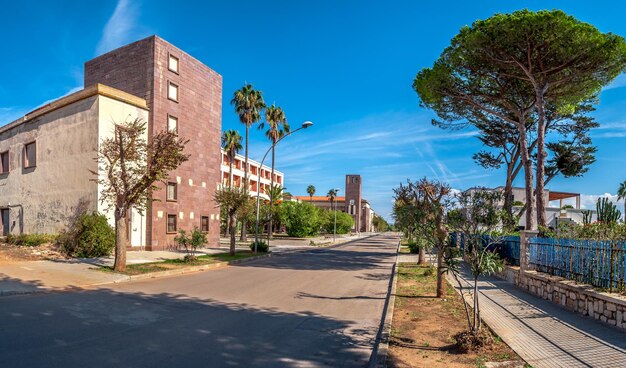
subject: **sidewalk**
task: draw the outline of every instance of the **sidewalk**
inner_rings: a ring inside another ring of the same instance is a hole
[[[561,308],[550,302],[526,293],[505,281],[490,276],[479,280],[481,317],[518,355],[535,368],[550,367],[626,367],[626,332]],[[464,269],[465,287],[469,285],[470,276],[469,269]],[[451,283],[456,284],[449,275]]]
[[[97,268],[101,266],[113,266],[114,257],[101,257],[103,258],[83,259],[57,260],[28,261],[0,264],[0,295],[23,294],[54,290],[116,282],[126,278],[128,276],[99,271]],[[127,251],[127,264],[136,264],[156,262],[170,259],[183,258],[186,253],[173,251]],[[227,252],[226,248],[205,248],[196,252],[202,254],[211,254]]]
[[[0,264],[0,295],[26,294],[72,288],[79,288],[117,282],[128,279],[128,276],[97,270],[101,266],[112,266],[115,258],[111,257],[84,259],[32,261],[17,262]],[[181,259],[187,254],[183,251],[127,251],[127,264],[137,264],[157,262],[169,259]],[[276,254],[316,249],[317,247],[309,245],[310,239],[295,240],[294,239],[278,239],[272,240],[270,249],[272,253]],[[221,244],[221,248],[203,248],[198,250],[197,254],[212,254],[228,252],[228,245]],[[364,237],[360,236],[337,238],[336,245]],[[237,245],[237,251],[249,250],[249,243]]]

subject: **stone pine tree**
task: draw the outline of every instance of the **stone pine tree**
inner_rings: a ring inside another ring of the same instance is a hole
[[[248,178],[249,169],[248,164],[249,154],[248,150],[249,146],[249,129],[261,119],[262,112],[265,107],[263,96],[261,91],[257,90],[250,84],[246,84],[240,89],[235,91],[232,98],[231,103],[234,107],[235,111],[239,117],[241,123],[245,125],[245,152],[244,175],[244,191],[249,193],[249,176]],[[246,241],[246,219],[244,218],[242,222],[241,241]]]
[[[146,128],[147,124],[141,119],[136,119],[115,125],[114,136],[103,140],[98,151],[98,170],[91,173],[97,176],[96,181],[102,186],[101,201],[114,211],[116,239],[114,271],[122,272],[126,270],[127,226],[128,215],[132,209],[143,211],[152,199],[151,193],[159,188],[155,183],[167,179],[168,173],[178,167],[190,157],[184,153],[184,148],[188,141],[166,131],[159,132],[153,135],[151,141],[147,140]]]
[[[543,11],[535,12],[523,10],[507,14],[497,14],[485,20],[477,21],[470,27],[464,27],[431,68],[426,68],[418,73],[413,85],[424,105],[434,109],[442,120],[452,121],[470,118],[480,120],[481,116],[497,117],[517,128],[519,132],[521,158],[524,165],[527,203],[526,208],[533,209],[536,198],[537,223],[546,226],[544,190],[546,173],[547,148],[545,140],[549,122],[548,113],[570,115],[581,102],[597,96],[602,87],[611,82],[626,66],[626,44],[621,36],[600,33],[594,26],[579,21],[561,11]],[[532,159],[527,138],[529,133],[536,135],[536,174],[532,172]],[[527,211],[527,224],[533,224],[533,214]],[[528,131],[528,122],[532,122],[532,131]],[[534,175],[536,191],[532,193]]]

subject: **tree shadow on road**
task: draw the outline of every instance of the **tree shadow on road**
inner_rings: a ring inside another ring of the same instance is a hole
[[[371,353],[375,331],[363,332],[363,326],[306,312],[290,313],[243,304],[235,304],[166,293],[158,294],[124,293],[106,289],[99,289],[70,293],[55,293],[44,295],[10,296],[1,298],[2,312],[0,316],[0,352],[4,367],[75,366],[108,367],[114,366],[145,367],[163,366],[174,367],[242,367],[351,366],[358,367],[366,365]]]

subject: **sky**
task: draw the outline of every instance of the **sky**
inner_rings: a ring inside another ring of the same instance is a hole
[[[276,168],[285,173],[285,189],[295,195],[306,195],[305,188],[312,183],[320,196],[332,188],[344,188],[346,174],[361,174],[364,196],[378,213],[391,221],[392,189],[408,179],[418,179],[425,176],[447,182],[454,188],[462,190],[475,186],[498,186],[504,184],[504,173],[497,170],[485,170],[474,163],[471,156],[482,148],[472,129],[450,132],[431,126],[434,113],[419,107],[419,101],[411,86],[416,73],[422,68],[431,66],[461,27],[499,12],[509,12],[520,9],[560,9],[607,32],[626,36],[625,5],[614,1],[511,1],[491,0],[459,1],[198,1],[122,0],[100,1],[0,1],[5,16],[0,24],[0,40],[6,55],[0,60],[0,127],[39,106],[83,87],[83,62],[128,43],[156,34],[192,55],[223,76],[223,129],[243,129],[229,102],[234,91],[247,82],[262,90],[267,103],[275,103],[283,108],[292,128],[308,120],[314,122],[314,127],[298,132],[282,141],[277,148]],[[601,126],[591,134],[598,149],[596,162],[583,178],[553,179],[548,187],[552,190],[582,193],[582,206],[592,209],[598,196],[615,196],[618,184],[626,179],[626,116],[626,76],[622,75],[602,91],[595,116]],[[262,131],[252,130],[249,157],[260,160],[269,144]],[[523,185],[521,174],[517,185]]]

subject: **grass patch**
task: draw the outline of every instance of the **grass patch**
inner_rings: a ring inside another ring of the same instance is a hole
[[[127,264],[126,271],[121,274],[130,275],[137,275],[183,268],[194,266],[199,266],[222,262],[228,262],[236,260],[248,258],[260,255],[249,251],[241,251],[232,256],[227,253],[222,253],[198,256],[192,261],[186,261],[183,259],[171,259],[157,262],[138,264]],[[102,266],[100,269],[107,272],[114,272],[113,267],[107,266]]]
[[[483,367],[486,362],[499,361],[522,361],[509,347],[498,339],[489,347],[481,351],[464,353],[459,351],[454,336],[460,332],[467,330],[467,323],[461,298],[451,286],[447,285],[446,298],[436,298],[436,284],[437,274],[430,265],[418,265],[414,263],[402,263],[398,266],[396,293],[393,321],[391,329],[388,367],[406,367],[410,366],[429,367],[448,367],[452,366]],[[491,334],[489,329],[485,328],[485,333]]]

